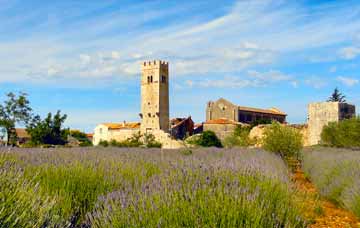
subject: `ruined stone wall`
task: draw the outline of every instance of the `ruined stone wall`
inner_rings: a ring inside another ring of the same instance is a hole
[[[316,145],[320,143],[321,139],[321,134],[323,127],[329,123],[330,122],[335,122],[339,121],[339,103],[337,102],[319,102],[315,103],[312,103],[308,105],[308,120],[309,136],[308,140],[310,145]]]
[[[151,133],[155,136],[155,140],[161,143],[163,149],[177,149],[182,148],[184,147],[184,143],[182,141],[178,140],[172,139],[170,134],[165,132],[161,130],[156,130]]]

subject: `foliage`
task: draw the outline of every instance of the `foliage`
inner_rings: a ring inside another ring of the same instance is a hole
[[[322,144],[335,147],[360,147],[360,117],[356,117],[358,118],[354,118],[337,122],[332,122],[323,128],[321,135]]]
[[[31,117],[31,110],[30,103],[27,98],[27,94],[22,92],[17,95],[13,93],[7,93],[7,99],[2,106],[0,103],[0,126],[5,127],[7,131],[8,137],[8,144],[16,144],[17,138],[15,127],[16,124],[26,124],[30,121]]]
[[[83,147],[92,146],[92,142],[90,141],[85,133],[78,130],[71,130],[70,133],[70,135],[76,139],[80,142],[80,145],[79,146]]]
[[[251,130],[251,126],[237,126],[237,127],[231,135],[225,138],[223,143],[225,147],[229,148],[238,146],[239,147],[246,147],[254,144],[253,140],[250,139],[249,136]]]
[[[60,111],[58,111],[53,117],[51,113],[48,113],[47,117],[43,120],[41,120],[40,116],[35,116],[27,127],[26,130],[31,137],[31,142],[35,145],[49,144],[52,145],[65,145],[69,131],[68,129],[63,129],[62,126],[68,115],[61,115]]]
[[[104,147],[108,147],[109,146],[109,142],[105,140],[100,140],[99,145],[100,146]],[[116,141],[115,142],[116,144]]]
[[[40,227],[49,222],[50,217],[50,213],[55,203],[55,201],[47,197],[40,194],[41,190],[34,180],[33,178],[25,179],[21,170],[14,167],[15,160],[7,154],[0,153],[0,227]]]
[[[334,91],[327,101],[332,102],[342,102],[340,103],[346,102],[345,95],[344,95],[340,92],[339,92],[338,88],[335,88]]]
[[[194,137],[190,139],[187,142],[190,144],[205,147],[222,147],[222,144],[220,140],[213,131],[203,131],[198,137]]]
[[[24,173],[18,178],[8,178],[9,183],[2,184],[4,179],[0,177],[0,194],[10,191],[13,197],[0,197],[0,223],[12,219],[17,219],[17,227],[256,227],[305,227],[306,223],[294,197],[297,193],[292,190],[287,169],[282,160],[274,154],[258,150],[229,150],[223,151],[216,148],[199,149],[191,156],[184,156],[176,150],[164,153],[157,149],[135,149],[109,148],[105,150],[99,147],[48,150],[28,149],[15,149],[12,153],[15,159],[11,158],[0,159],[0,175],[18,170]],[[27,183],[39,183],[35,186],[31,184],[25,193],[21,191]],[[31,196],[21,201],[18,197],[20,193]],[[12,223],[2,223],[8,228]]]
[[[156,141],[155,136],[151,134],[145,134],[144,137],[144,141],[147,148],[161,148],[162,146],[162,144],[160,142]]]
[[[105,141],[100,141],[99,145],[105,147],[109,146],[116,147],[125,147],[129,148],[134,147],[139,147],[144,146],[147,148],[161,148],[162,144],[159,142],[155,140],[155,136],[151,134],[149,134],[141,135],[140,133],[136,133],[129,138],[125,140],[121,141],[114,140],[114,139],[109,142]]]
[[[251,128],[255,127],[259,125],[264,125],[271,124],[272,122],[272,120],[268,119],[258,119],[254,121],[251,123],[250,129]]]
[[[274,152],[278,154],[282,157],[286,159],[297,158],[299,153],[302,148],[303,143],[302,142],[302,136],[300,132],[296,129],[286,126],[284,126],[275,122],[266,128],[265,127],[263,142],[263,148],[268,151]]]
[[[352,211],[360,218],[360,155],[359,151],[355,151],[343,149],[338,149],[326,147],[326,148],[317,147],[306,150],[303,153],[303,169],[306,174],[316,186],[322,196],[327,198],[338,205],[343,207]]]

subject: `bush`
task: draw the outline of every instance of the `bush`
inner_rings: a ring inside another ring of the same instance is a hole
[[[221,142],[214,132],[210,131],[204,131],[203,133],[196,137],[193,137],[192,139],[188,141],[189,144],[196,145],[204,147],[222,147],[222,143]]]
[[[278,123],[273,123],[265,129],[264,133],[263,144],[263,148],[268,151],[274,152],[278,154],[282,157],[287,159],[294,158],[298,158],[299,153],[302,148],[303,143],[302,142],[302,137],[301,133],[297,130],[287,126],[284,126]]]
[[[109,146],[109,142],[105,140],[100,140],[99,145],[99,146],[108,147]]]
[[[238,146],[239,147],[246,147],[254,144],[253,140],[250,139],[249,136],[251,130],[251,126],[238,126],[235,130],[230,136],[226,137],[223,143],[225,147],[229,148]]]
[[[161,148],[162,146],[163,145],[159,142],[155,140],[155,136],[151,134],[145,134],[144,136],[144,140],[147,148]]]
[[[71,130],[70,132],[70,136],[74,137],[74,138],[80,142],[79,146],[84,147],[92,146],[93,145],[91,141],[90,141],[85,133],[77,130]]]
[[[347,148],[354,147],[360,147],[360,117],[356,117],[358,118],[354,118],[337,122],[332,122],[327,125],[323,129],[321,136],[322,144],[334,147],[343,147]]]

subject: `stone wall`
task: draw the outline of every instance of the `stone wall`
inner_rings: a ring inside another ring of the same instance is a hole
[[[210,124],[204,123],[203,128],[204,131],[213,131],[217,136],[220,140],[224,140],[224,139],[232,134],[238,125],[236,124]]]
[[[323,127],[329,123],[330,122],[335,122],[339,121],[339,103],[337,102],[320,102],[316,103],[312,103],[308,105],[308,117],[309,137],[309,141],[310,145],[316,145],[320,143],[321,139],[321,134]]]

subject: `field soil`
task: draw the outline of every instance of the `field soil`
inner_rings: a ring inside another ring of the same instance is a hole
[[[297,169],[293,176],[293,180],[300,192],[306,196],[306,202],[304,202],[304,206],[307,210],[307,216],[313,220],[313,224],[308,227],[312,228],[360,228],[360,221],[356,218],[354,214],[344,209],[338,207],[334,204],[326,199],[320,198],[318,192],[316,188],[305,176],[301,169]]]

